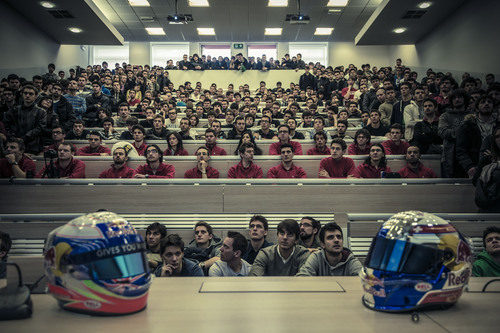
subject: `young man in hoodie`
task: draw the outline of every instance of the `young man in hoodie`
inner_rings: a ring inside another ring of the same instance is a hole
[[[184,250],[185,257],[189,259],[199,261],[199,267],[207,274],[209,269],[220,257],[216,256],[217,250],[221,245],[221,239],[215,236],[212,227],[206,222],[200,221],[195,224],[194,231],[194,238]]]
[[[354,276],[358,274],[362,267],[361,262],[355,258],[352,252],[347,248],[343,247],[343,233],[341,228],[336,223],[332,222],[322,226],[319,234],[322,250],[311,253],[305,263],[300,269],[296,276]]]
[[[473,276],[481,277],[485,277],[500,276],[500,228],[492,226],[485,229],[483,233],[483,243],[485,250],[478,255],[478,259],[474,262],[473,266],[472,271]]]

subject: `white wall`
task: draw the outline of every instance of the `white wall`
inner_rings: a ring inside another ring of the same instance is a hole
[[[151,65],[151,47],[149,42],[129,42],[129,60],[130,64],[139,64],[143,65],[147,64]]]
[[[449,71],[460,75],[466,71],[474,75],[478,75],[484,81],[484,74],[492,72],[496,74],[496,78],[500,81],[500,51],[498,18],[500,11],[500,0],[476,0],[467,2],[442,24],[435,29],[432,33],[416,44],[417,53],[422,67],[428,67],[444,72]]]

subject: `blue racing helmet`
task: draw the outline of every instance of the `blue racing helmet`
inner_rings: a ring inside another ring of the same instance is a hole
[[[453,225],[441,218],[432,214],[416,211],[409,211],[395,214],[384,223],[373,240],[364,267],[360,272],[364,293],[362,301],[369,309],[391,312],[411,311],[423,307],[438,307],[442,308],[453,305],[459,298],[471,275],[471,266],[472,254],[470,241],[462,236]]]

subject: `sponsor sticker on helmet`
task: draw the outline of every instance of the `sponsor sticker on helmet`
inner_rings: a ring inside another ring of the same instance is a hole
[[[101,303],[99,301],[93,300],[85,300],[84,302],[84,306],[90,309],[99,309],[101,307]]]
[[[418,291],[421,292],[426,292],[432,289],[432,285],[430,283],[424,282],[420,282],[416,284],[414,288]]]

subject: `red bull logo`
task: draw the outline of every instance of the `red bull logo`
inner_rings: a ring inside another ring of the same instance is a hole
[[[462,263],[471,262],[472,255],[470,247],[465,242],[461,240],[458,245],[457,252],[457,257],[456,262],[458,263]]]
[[[448,285],[451,286],[459,286],[464,284],[468,282],[471,272],[470,268],[467,268],[463,271],[458,275],[457,275],[452,272],[449,273],[448,278]]]

